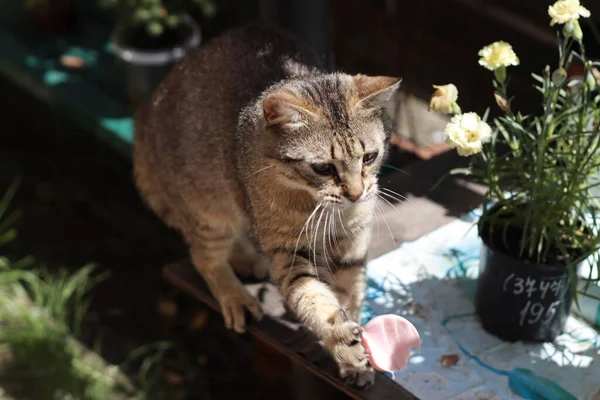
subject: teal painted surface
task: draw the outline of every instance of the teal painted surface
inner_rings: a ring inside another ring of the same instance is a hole
[[[69,74],[63,71],[59,71],[51,69],[44,72],[43,79],[44,84],[48,86],[55,86],[68,81],[69,79]]]
[[[100,120],[100,125],[113,133],[128,143],[133,143],[133,122],[132,118],[104,118]]]

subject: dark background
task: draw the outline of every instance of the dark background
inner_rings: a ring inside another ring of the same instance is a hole
[[[265,345],[223,330],[220,317],[179,294],[161,280],[160,270],[167,263],[185,256],[185,249],[176,235],[166,229],[142,204],[132,184],[130,162],[94,136],[89,130],[30,94],[27,89],[4,76],[0,76],[0,187],[6,188],[15,176],[21,176],[24,181],[13,206],[24,213],[17,225],[20,237],[8,250],[15,257],[31,253],[42,264],[77,268],[92,261],[112,276],[95,291],[94,316],[88,322],[88,338],[96,337],[100,331],[107,338],[102,355],[117,363],[130,345],[166,339],[176,342],[181,350],[170,355],[165,366],[184,377],[184,384],[174,385],[172,398],[216,399],[225,398],[343,398],[304,376]],[[521,67],[511,69],[511,91],[518,94],[514,105],[525,112],[534,111],[538,103],[530,73],[537,72],[557,59],[555,29],[550,27],[546,9],[550,2],[535,0],[434,0],[427,1],[389,0],[337,0],[325,1],[221,0],[217,3],[217,14],[209,19],[198,14],[205,42],[226,30],[258,17],[277,23],[304,38],[336,68],[347,72],[402,76],[404,90],[427,100],[434,84],[455,83],[459,88],[462,109],[480,112],[494,105],[490,72],[479,66],[477,52],[481,47],[498,40],[510,41],[521,60]],[[85,0],[77,3],[82,15],[111,29],[115,17]],[[600,58],[600,49],[588,25],[582,21],[589,56]],[[168,318],[156,311],[160,301],[175,301],[179,308],[176,316]],[[189,321],[200,312],[208,314],[206,325],[198,331],[189,331]],[[394,163],[400,167],[416,160],[410,154],[399,154]],[[600,18],[600,2],[588,1],[585,5]],[[115,76],[111,83],[119,87],[119,78]]]

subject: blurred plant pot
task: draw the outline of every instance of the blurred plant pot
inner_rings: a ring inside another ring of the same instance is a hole
[[[75,6],[73,0],[39,0],[31,2],[26,6],[31,20],[36,30],[42,33],[51,34],[63,33],[69,30],[74,26],[76,18]]]
[[[198,47],[201,41],[201,34],[199,24],[188,15],[184,15],[179,25],[175,28],[168,28],[156,37],[150,37],[143,26],[131,26],[120,24],[114,29],[111,40],[115,53],[121,61],[121,69],[124,75],[128,99],[133,110],[147,99],[161,82],[174,64],[192,50]]]
[[[514,257],[515,249],[510,250],[506,248],[503,229],[490,229],[489,225],[483,224],[479,227],[479,234],[482,239],[479,276],[476,289],[475,302],[476,311],[485,330],[506,341],[551,342],[561,333],[566,323],[572,303],[571,281],[569,271],[565,265],[543,265]],[[508,227],[505,237],[508,238],[508,246],[519,246],[522,230],[514,227]],[[500,208],[496,205],[490,209],[489,214],[496,211]],[[582,262],[575,267],[575,277]]]

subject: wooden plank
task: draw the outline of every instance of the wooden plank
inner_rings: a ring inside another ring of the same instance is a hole
[[[364,391],[357,390],[347,385],[338,377],[335,362],[318,344],[316,337],[306,330],[294,331],[266,316],[260,321],[250,320],[247,327],[248,332],[258,339],[268,343],[293,361],[307,370],[340,390],[355,400],[397,400],[418,399],[414,395],[382,373],[377,372],[376,382],[374,386]],[[163,269],[163,276],[175,286],[184,292],[196,298],[217,311],[221,311],[218,302],[211,294],[206,284],[191,264],[182,262],[168,265]]]

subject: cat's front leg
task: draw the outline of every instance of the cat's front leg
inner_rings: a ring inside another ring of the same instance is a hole
[[[366,257],[360,257],[347,262],[341,261],[336,264],[333,269],[334,281],[335,283],[333,288],[343,308],[347,310],[348,317],[356,322],[360,323],[360,316],[367,288],[366,269]]]
[[[326,268],[315,267],[307,258],[291,253],[277,253],[271,255],[272,271],[272,278],[290,308],[310,330],[316,334],[336,361],[340,369],[340,375],[349,383],[365,388],[373,384],[375,375],[373,369],[369,363],[367,354],[361,342],[362,329],[357,321],[350,317],[347,311],[342,306],[332,288],[333,277]]]

